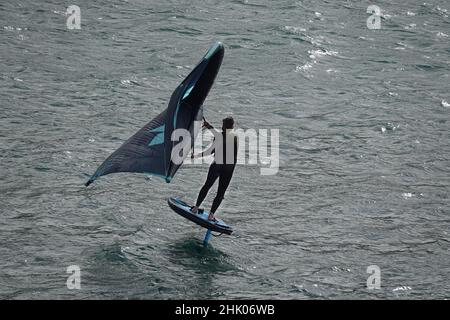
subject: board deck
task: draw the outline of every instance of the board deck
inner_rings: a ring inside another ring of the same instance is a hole
[[[217,219],[217,221],[212,221],[208,220],[209,213],[207,210],[199,209],[198,213],[193,213],[191,210],[191,206],[180,199],[171,197],[167,200],[169,205],[175,212],[189,220],[199,225],[212,231],[218,232],[230,235],[233,231],[231,226],[227,225],[223,220]]]

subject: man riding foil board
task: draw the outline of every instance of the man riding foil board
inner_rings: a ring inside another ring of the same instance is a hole
[[[238,138],[233,131],[234,125],[234,119],[230,116],[222,119],[222,130],[220,131],[216,130],[213,126],[204,119],[204,126],[214,134],[214,140],[210,147],[204,151],[196,155],[192,154],[191,158],[199,158],[214,154],[214,160],[210,166],[209,169],[206,181],[200,191],[195,205],[191,209],[192,213],[197,213],[200,205],[206,197],[208,192],[218,178],[219,180],[218,191],[213,201],[211,209],[207,220],[216,221],[215,216],[214,216],[223,199],[232,177],[237,160]]]

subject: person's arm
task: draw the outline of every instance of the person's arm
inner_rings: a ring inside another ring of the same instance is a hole
[[[202,152],[198,154],[194,154],[192,151],[191,158],[200,158],[211,155],[212,154],[215,152],[215,138],[214,138],[212,143]],[[204,127],[212,132],[215,137],[215,134],[219,133],[203,116],[203,127]]]
[[[211,155],[212,154],[215,152],[215,138],[213,141],[205,150],[198,154],[194,155],[194,153],[192,153],[191,158],[200,158]]]
[[[213,127],[203,116],[203,126],[209,130],[212,131],[212,132],[214,135],[220,133],[220,132]]]

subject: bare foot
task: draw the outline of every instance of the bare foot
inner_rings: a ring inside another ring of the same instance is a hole
[[[198,207],[197,206],[193,206],[191,209],[191,210],[193,213],[197,213],[198,211]]]
[[[208,220],[213,221],[215,221],[216,220],[214,216],[214,213],[209,213]]]

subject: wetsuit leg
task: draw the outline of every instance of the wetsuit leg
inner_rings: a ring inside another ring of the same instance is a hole
[[[218,166],[216,163],[212,163],[209,169],[208,173],[207,178],[204,185],[203,186],[200,191],[196,202],[196,206],[199,207],[205,198],[209,190],[220,175],[220,171],[218,170]]]
[[[234,165],[230,166],[231,165],[222,165],[219,181],[218,191],[215,198],[214,199],[211,209],[211,213],[215,213],[215,212],[220,205],[224,197],[224,195],[228,187],[234,172]]]

